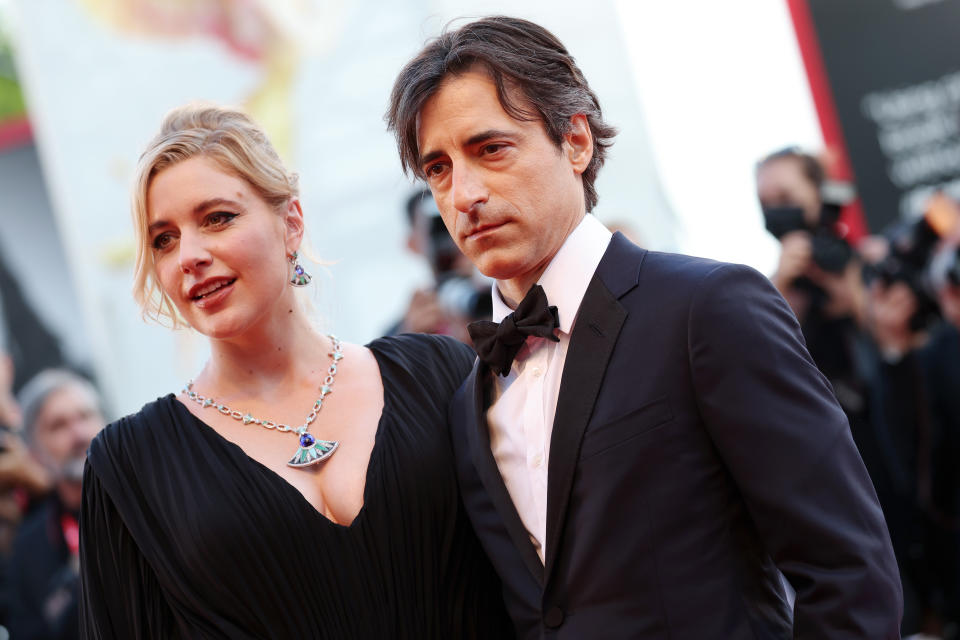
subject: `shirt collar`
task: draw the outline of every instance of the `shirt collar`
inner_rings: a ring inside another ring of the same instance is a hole
[[[579,308],[588,286],[606,250],[612,236],[611,232],[591,214],[586,214],[579,224],[568,236],[538,281],[545,291],[549,304],[558,307],[559,329],[565,333],[570,334]],[[495,281],[492,286],[492,321],[499,322],[513,311],[503,300]]]

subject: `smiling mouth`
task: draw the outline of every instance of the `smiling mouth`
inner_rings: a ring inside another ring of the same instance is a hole
[[[215,293],[221,289],[234,283],[236,279],[226,280],[213,284],[203,289],[190,299],[196,301],[201,300]]]

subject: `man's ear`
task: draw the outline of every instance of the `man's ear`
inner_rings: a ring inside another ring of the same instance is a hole
[[[304,219],[300,201],[296,198],[290,198],[283,212],[283,220],[285,235],[285,243],[288,254],[299,249],[304,233]]]
[[[593,138],[586,115],[582,114],[576,114],[570,118],[570,126],[563,138],[563,149],[572,167],[577,174],[582,174],[589,165],[593,155]]]

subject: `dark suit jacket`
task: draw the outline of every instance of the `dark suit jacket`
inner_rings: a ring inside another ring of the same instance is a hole
[[[747,267],[641,250],[617,234],[612,240],[582,302],[566,358],[550,446],[545,567],[541,564],[506,490],[490,450],[485,411],[491,373],[478,363],[451,403],[451,422],[463,497],[476,531],[502,578],[506,602],[521,638],[600,638],[720,640],[802,638],[857,638],[877,640],[899,637],[901,589],[887,530],[872,486],[829,385],[809,357],[793,313],[764,276]],[[777,567],[786,575],[798,594],[792,616],[780,587]]]

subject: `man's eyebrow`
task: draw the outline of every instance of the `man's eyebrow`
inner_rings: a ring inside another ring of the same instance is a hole
[[[419,166],[422,168],[436,159],[444,155],[442,151],[437,150],[428,153],[419,159]]]
[[[494,129],[489,129],[476,134],[466,140],[464,146],[474,146],[495,138],[501,138],[516,139],[518,135],[509,131]],[[421,157],[418,164],[423,167],[444,154],[442,151],[432,151]]]
[[[471,136],[466,142],[466,146],[472,146],[494,138],[504,138],[515,139],[517,136],[513,133],[507,131],[494,129],[490,129]]]
[[[224,206],[235,209],[242,209],[242,205],[235,201],[226,198],[219,197],[207,199],[194,206],[192,213],[196,215],[215,207]],[[171,224],[166,220],[158,220],[148,225],[148,232],[152,234],[156,230]]]

